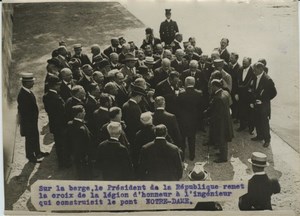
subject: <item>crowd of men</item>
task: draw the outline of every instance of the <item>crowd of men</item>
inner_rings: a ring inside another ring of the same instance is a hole
[[[227,49],[230,41],[226,38],[221,38],[220,47],[213,50],[210,56],[204,55],[201,48],[196,46],[196,39],[192,37],[181,45],[183,38],[175,21],[171,20],[171,11],[166,9],[166,21],[162,22],[160,28],[160,38],[154,37],[152,28],[147,28],[140,49],[131,41],[127,42],[123,37],[111,39],[111,45],[102,52],[99,45],[95,44],[91,46],[92,60],[82,50],[82,44],[73,45],[74,53],[72,54],[64,41],[59,42],[59,47],[52,52],[52,58],[48,60],[43,101],[49,120],[50,131],[54,136],[55,146],[59,167],[63,168],[76,167],[79,180],[90,180],[100,172],[103,180],[155,180],[164,181],[181,179],[183,171],[182,161],[186,160],[186,143],[188,147],[188,159],[193,161],[196,155],[195,145],[209,145],[219,150],[219,156],[214,162],[223,163],[228,161],[228,144],[233,138],[233,123],[240,123],[238,131],[249,130],[251,135],[256,128],[256,136],[251,139],[257,141],[264,140],[264,147],[270,146],[270,135],[269,122],[271,106],[270,101],[277,95],[274,83],[267,73],[266,60],[262,59],[252,65],[251,57],[243,57],[242,66],[238,64],[239,55],[234,52],[230,53]],[[21,135],[26,137],[26,157],[32,162],[40,162],[40,158],[50,154],[40,151],[38,126],[37,128],[38,112],[34,94],[30,91],[34,82],[33,74],[25,72],[22,76],[22,88],[18,97],[18,105],[21,127]],[[201,130],[204,134],[207,127],[209,128],[209,139],[207,143],[199,143],[196,139],[196,133]]]

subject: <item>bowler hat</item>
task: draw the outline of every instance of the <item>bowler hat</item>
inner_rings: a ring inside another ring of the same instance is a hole
[[[146,96],[146,93],[144,89],[138,86],[134,85],[132,85],[132,93],[143,96]]]
[[[260,152],[253,152],[251,158],[247,160],[249,161],[248,162],[257,167],[265,167],[269,166],[269,163],[267,161],[267,156],[264,154]]]
[[[136,59],[132,53],[127,53],[126,55],[125,53],[125,57],[124,61],[137,61],[138,59],[137,57]]]
[[[192,171],[189,172],[188,176],[190,180],[195,181],[203,181],[207,180],[208,176],[209,176],[207,171],[204,170],[202,165],[199,163],[195,163],[195,165]]]
[[[23,81],[33,81],[36,79],[33,77],[33,73],[29,73],[23,72],[25,73],[21,73],[21,77],[20,80]]]

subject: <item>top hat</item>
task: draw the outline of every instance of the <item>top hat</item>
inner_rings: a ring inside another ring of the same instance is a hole
[[[33,81],[36,79],[33,77],[33,73],[29,73],[23,72],[25,73],[21,73],[21,77],[20,80],[23,81]]]
[[[137,61],[138,59],[137,57],[136,59],[132,53],[127,53],[126,55],[125,53],[125,57],[124,61]]]
[[[147,95],[145,90],[142,88],[136,85],[132,85],[132,93],[134,93],[138,95],[145,96]]]
[[[199,163],[195,163],[195,165],[192,171],[189,172],[188,176],[190,180],[195,181],[203,181],[207,180],[209,175],[208,176],[208,172],[204,170],[202,165]]]
[[[146,34],[153,34],[153,30],[152,29],[148,27],[148,28],[145,29]]]
[[[165,9],[165,14],[167,15],[171,15],[171,9]]]
[[[269,166],[269,163],[267,161],[267,156],[264,154],[260,152],[253,152],[251,158],[247,160],[249,161],[248,162],[257,167],[265,167]]]

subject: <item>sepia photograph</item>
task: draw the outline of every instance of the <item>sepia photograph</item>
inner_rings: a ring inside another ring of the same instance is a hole
[[[127,211],[135,215],[143,215],[145,210],[156,215],[174,214],[178,211],[178,215],[197,214],[196,211],[219,211],[208,215],[245,215],[251,211],[256,215],[300,215],[299,76],[299,40],[298,1],[294,0],[185,0],[56,1],[21,1],[7,0],[2,3],[2,113],[4,173],[4,202],[6,214],[39,214],[54,212],[74,213],[79,211],[81,204],[83,213]]]

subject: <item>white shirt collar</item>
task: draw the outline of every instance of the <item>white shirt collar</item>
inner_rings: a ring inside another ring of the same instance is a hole
[[[22,87],[23,89],[29,93],[31,93],[31,90],[23,86]]]
[[[248,67],[244,69],[243,68],[243,72],[248,72],[248,71],[250,67],[251,66]]]
[[[165,110],[165,108],[163,107],[157,107],[156,110]]]
[[[109,111],[108,108],[100,106],[100,110],[101,109],[105,111]]]
[[[94,96],[89,93],[89,95],[92,99],[96,100],[95,96]]]
[[[222,90],[222,88],[218,89],[215,93],[216,94]]]
[[[82,102],[80,99],[74,96],[72,96],[74,99],[79,101]]]
[[[131,101],[136,104],[138,103],[133,99],[131,98],[128,100]]]
[[[74,120],[84,123],[83,119],[75,118],[74,119]]]
[[[237,61],[233,66],[232,64],[232,68],[234,68],[238,63]]]
[[[59,55],[59,57],[65,60],[65,57],[61,55]]]
[[[50,89],[48,90],[57,94],[57,91],[52,89]]]
[[[62,81],[66,84],[64,85],[69,85],[71,83],[69,83],[64,80]]]
[[[265,175],[266,174],[265,171],[261,171],[263,172],[256,172],[252,175]]]
[[[167,138],[163,137],[156,137],[155,139],[165,140]]]
[[[257,80],[260,80],[262,76],[264,73],[265,72],[261,73],[261,74],[257,76]]]
[[[115,137],[110,137],[111,140],[119,141],[119,139]]]

